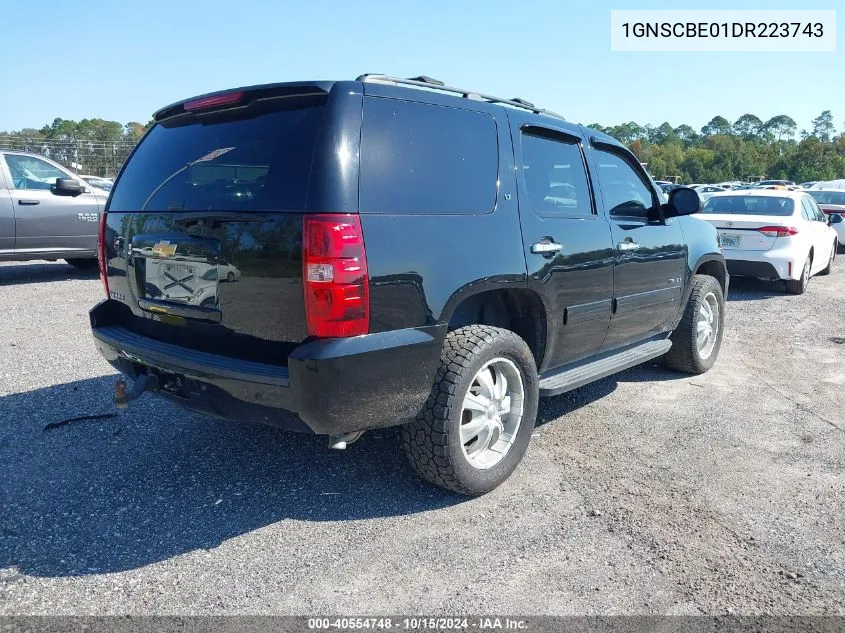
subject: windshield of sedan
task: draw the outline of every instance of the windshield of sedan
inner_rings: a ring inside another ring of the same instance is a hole
[[[841,191],[835,191],[811,190],[806,192],[808,193],[820,204],[837,205],[841,205],[845,206],[845,190]]]
[[[791,216],[795,209],[795,202],[791,198],[781,197],[745,195],[737,196],[728,195],[710,197],[705,203],[700,213],[709,214],[763,215],[768,216]]]

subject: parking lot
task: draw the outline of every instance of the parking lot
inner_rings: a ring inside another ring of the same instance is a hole
[[[147,395],[119,413],[110,402],[115,374],[93,349],[86,312],[103,294],[96,273],[82,273],[62,263],[0,264],[0,614],[514,613],[549,614],[845,613],[845,441],[845,263],[837,261],[832,276],[814,278],[806,295],[786,296],[779,284],[733,279],[720,359],[709,373],[691,378],[650,364],[541,403],[540,420],[524,463],[502,488],[470,501],[416,480],[398,449],[394,430],[369,433],[345,452],[329,452],[324,438],[206,420]]]

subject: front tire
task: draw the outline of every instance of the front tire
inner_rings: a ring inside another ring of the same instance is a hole
[[[695,275],[692,282],[693,287],[681,321],[671,335],[672,346],[664,357],[664,362],[667,367],[676,371],[696,375],[706,372],[713,366],[720,350],[723,332],[725,303],[722,289],[717,279],[707,275]]]
[[[800,295],[805,292],[809,283],[812,260],[811,256],[808,256],[802,269],[802,274],[800,280],[785,280],[785,286],[788,293],[796,295]]]
[[[464,495],[475,496],[489,492],[505,481],[515,469],[524,455],[535,425],[539,396],[537,371],[533,355],[526,342],[510,330],[473,324],[448,333],[431,393],[423,410],[414,421],[402,427],[403,447],[413,469],[423,478],[436,485]]]

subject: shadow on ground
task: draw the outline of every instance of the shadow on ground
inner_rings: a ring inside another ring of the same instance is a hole
[[[413,514],[451,506],[467,500],[418,480],[404,461],[395,428],[369,432],[343,453],[328,450],[326,437],[284,432],[268,427],[220,422],[186,412],[168,402],[147,394],[119,414],[109,402],[115,376],[106,376],[0,397],[0,569],[14,567],[31,576],[64,576],[123,571],[164,560],[193,550],[213,548],[227,539],[282,521],[344,521]],[[537,425],[552,421],[612,393],[620,381],[669,380],[681,376],[654,366],[643,366],[541,402]],[[81,416],[101,417],[62,424],[66,420]]]
[[[405,463],[395,429],[369,432],[345,452],[328,451],[326,437],[282,432],[269,427],[224,423],[190,414],[154,397],[145,396],[127,411],[104,419],[83,421],[44,431],[47,425],[75,416],[116,413],[108,400],[114,376],[69,383],[0,398],[0,568],[18,567],[21,573],[44,576],[61,576],[111,572],[136,568],[194,550],[212,548],[229,538],[284,520],[313,521],[358,520],[415,513],[449,506],[466,500],[417,480]]]
[[[737,277],[731,277],[728,295],[728,301],[749,301],[767,299],[778,297],[787,296],[783,282],[777,281],[764,281],[751,278]]]
[[[45,262],[18,264],[0,264],[0,286],[20,284],[39,283],[58,281],[69,279],[90,280],[97,279],[99,274],[96,265],[86,269],[80,269],[60,261],[55,262]]]

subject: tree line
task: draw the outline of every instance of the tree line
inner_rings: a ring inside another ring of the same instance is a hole
[[[42,154],[79,173],[88,173],[101,176],[114,176],[131,151],[152,123],[143,124],[138,122],[122,123],[99,118],[83,119],[79,121],[57,118],[39,129],[30,128],[14,131],[0,131],[0,148],[14,149]]]
[[[765,121],[749,112],[732,122],[721,116],[715,116],[698,131],[686,123],[675,127],[668,122],[655,126],[630,122],[608,127],[595,123],[591,125],[625,143],[646,166],[655,178],[689,183],[740,180],[747,181],[764,178],[789,179],[797,182],[845,178],[845,132],[837,133],[832,113],[827,109],[812,121],[810,130],[798,130],[796,122],[784,113]],[[138,122],[122,123],[95,118],[78,121],[57,118],[42,128],[0,132],[0,146],[44,154],[78,171],[112,177],[153,121],[143,124]]]
[[[732,122],[721,116],[714,116],[699,132],[686,123],[675,127],[666,122],[658,126],[642,125],[633,122],[607,127],[597,124],[590,125],[612,136],[628,146],[657,180],[676,180],[683,183],[709,183],[738,180],[785,179],[801,182],[845,178],[845,131],[838,133],[830,110],[826,110],[811,121],[811,130],[800,130],[792,118],[783,113],[765,121],[748,112]]]

